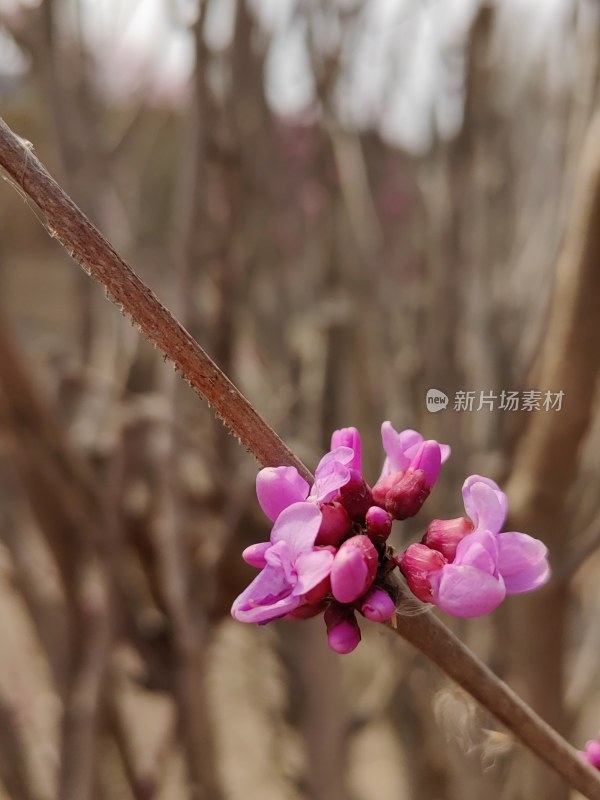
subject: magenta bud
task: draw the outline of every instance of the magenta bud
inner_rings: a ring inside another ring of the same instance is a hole
[[[374,586],[360,601],[359,611],[368,619],[375,622],[383,622],[391,618],[395,610],[395,604],[389,594],[382,589]]]
[[[385,501],[388,493],[394,484],[404,473],[402,471],[397,473],[393,473],[379,479],[372,489],[373,502],[378,506],[385,509]]]
[[[350,479],[345,485],[340,488],[340,499],[349,516],[353,520],[358,520],[363,519],[367,511],[373,504],[371,489],[359,472],[352,470]]]
[[[359,645],[361,638],[360,629],[353,610],[345,607],[337,603],[332,603],[325,612],[324,618],[327,629],[328,646],[338,654],[346,654],[351,652]]]
[[[322,518],[321,525],[315,543],[317,546],[328,545],[337,546],[350,533],[352,524],[347,512],[343,506],[337,501],[321,505]]]
[[[421,470],[408,469],[392,486],[385,497],[385,508],[395,520],[403,520],[413,516],[418,513],[430,492],[431,487],[427,486],[425,473]]]
[[[417,543],[409,546],[407,550],[396,558],[399,567],[406,579],[409,587],[416,597],[425,602],[432,602],[432,591],[429,581],[429,576],[443,567],[448,562],[440,552],[431,549],[423,544]]]
[[[336,600],[342,603],[351,603],[360,597],[369,589],[376,575],[378,564],[378,553],[367,535],[360,534],[347,540],[343,543],[335,556],[330,573],[332,593]]]
[[[421,542],[430,548],[441,553],[450,563],[454,561],[458,544],[462,539],[473,531],[473,524],[466,518],[461,517],[456,519],[446,520],[433,520]]]
[[[386,510],[378,506],[373,506],[366,512],[366,528],[368,537],[377,547],[385,544],[391,532],[392,526],[392,517]]]

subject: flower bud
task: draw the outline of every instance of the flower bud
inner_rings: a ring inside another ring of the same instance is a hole
[[[383,622],[391,618],[395,610],[395,604],[389,594],[382,589],[374,586],[359,602],[359,611],[368,619],[375,622]]]
[[[470,521],[463,517],[447,520],[433,520],[430,524],[426,533],[421,542],[437,552],[440,552],[451,564],[455,558],[457,545],[464,537],[473,532],[473,525]]]
[[[331,451],[337,447],[342,446],[348,447],[352,449],[354,453],[353,460],[349,463],[349,467],[354,470],[361,472],[362,467],[361,462],[361,440],[359,431],[354,427],[349,427],[334,431],[331,440]]]
[[[359,472],[352,470],[350,479],[345,485],[340,488],[340,499],[349,516],[353,520],[358,520],[363,519],[367,511],[373,504],[371,489]]]
[[[337,603],[332,603],[325,612],[324,618],[327,629],[328,644],[331,649],[340,654],[346,654],[352,652],[358,645],[361,639],[361,633],[354,613],[352,610]]]
[[[328,545],[337,546],[350,533],[352,524],[347,512],[343,506],[337,501],[321,505],[322,518],[321,525],[315,543],[317,546]]]
[[[407,550],[396,558],[399,567],[406,579],[409,587],[416,597],[425,602],[432,603],[432,589],[429,582],[429,576],[442,568],[447,562],[445,558],[440,552],[431,549],[423,544],[417,543],[409,546]]]
[[[388,493],[394,484],[404,473],[402,472],[398,472],[389,474],[380,478],[372,489],[373,502],[378,506],[385,509],[385,500]]]
[[[423,471],[408,469],[392,486],[385,497],[385,508],[395,520],[403,520],[413,516],[418,513],[430,492],[430,488],[427,484],[427,477]]]
[[[335,556],[330,573],[332,592],[337,601],[344,603],[351,603],[364,594],[372,584],[376,574],[378,565],[378,554],[373,544],[367,536],[361,534],[348,539],[343,543]]]
[[[373,506],[366,512],[366,525],[367,535],[372,542],[377,546],[381,546],[385,544],[391,532],[392,526],[392,518],[386,510],[378,506]]]

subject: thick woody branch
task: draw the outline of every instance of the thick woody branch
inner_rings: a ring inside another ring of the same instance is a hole
[[[24,142],[0,118],[0,163],[14,182],[42,211],[49,231],[85,271],[103,285],[113,302],[136,324],[147,339],[162,351],[186,380],[211,406],[226,425],[263,466],[293,465],[306,477],[310,477],[308,470],[273,431],[200,346],[115,251],[110,244],[92,224],[55,181]]]

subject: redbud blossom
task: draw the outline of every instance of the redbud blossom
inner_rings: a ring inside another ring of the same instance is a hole
[[[339,654],[346,654],[351,652],[357,647],[361,640],[361,633],[353,610],[338,603],[332,603],[325,612],[324,619],[327,629],[327,634],[328,644],[330,648]]]
[[[388,512],[378,506],[373,506],[366,512],[366,527],[367,535],[372,542],[377,546],[381,546],[385,544],[391,532],[392,526],[392,517]]]
[[[430,492],[430,488],[427,484],[427,477],[422,470],[409,470],[396,480],[385,496],[385,509],[394,519],[403,520],[413,516],[418,513]]]
[[[425,544],[411,544],[406,551],[396,558],[397,563],[405,577],[409,587],[416,597],[425,602],[432,602],[432,590],[429,580],[430,575],[440,570],[447,562],[443,555],[437,551],[430,549]]]
[[[360,597],[369,589],[376,575],[378,564],[378,554],[373,544],[366,535],[360,534],[349,539],[342,544],[334,558],[330,573],[332,592],[335,599],[342,603],[351,603]]]

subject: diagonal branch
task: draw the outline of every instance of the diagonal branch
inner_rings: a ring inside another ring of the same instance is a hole
[[[576,789],[587,798],[600,799],[600,779],[597,772],[581,759],[576,750],[549,725],[545,722],[506,684],[501,680],[466,647],[437,617],[430,613],[422,615],[402,614],[402,603],[398,612],[388,626],[424,654],[508,728],[527,748],[533,752],[548,766],[563,777],[569,786]]]
[[[209,402],[232,431],[263,465],[295,465],[309,480],[311,475],[189,334],[173,317],[73,203],[19,138],[0,119],[0,162],[16,184],[40,209],[46,218],[48,229],[86,271],[104,285],[112,299],[139,327],[144,335],[172,361],[185,379]],[[543,721],[505,684],[501,681],[433,615],[407,616],[400,614],[395,619],[396,632],[419,649],[505,724],[509,730],[573,787],[591,800],[600,800],[600,778],[587,764],[580,760],[575,750]]]
[[[293,465],[307,478],[311,478],[308,470],[273,431],[186,330],[169,312],[60,187],[22,140],[0,118],[0,164],[12,179],[43,213],[48,230],[87,273],[103,285],[111,299],[139,328],[150,342],[161,350],[193,388],[212,406],[216,413],[245,446],[264,466]]]

